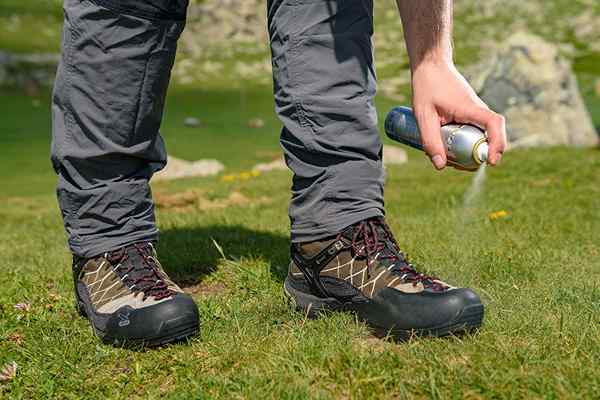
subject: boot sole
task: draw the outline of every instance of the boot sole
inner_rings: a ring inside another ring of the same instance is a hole
[[[352,303],[343,303],[334,298],[321,298],[298,290],[292,287],[286,279],[283,289],[285,295],[296,309],[304,314],[307,318],[314,319],[319,318],[323,312],[351,312],[357,314],[369,327],[376,336],[381,337],[390,337],[401,341],[406,340],[414,336],[423,337],[441,337],[451,335],[457,335],[475,331],[482,326],[484,313],[484,308],[483,304],[473,304],[463,308],[456,318],[442,325],[427,328],[406,330],[393,327],[382,327],[370,323],[368,315],[360,315],[355,311]]]
[[[94,321],[89,316],[84,302],[77,300],[76,307],[80,316],[90,321],[96,335],[101,339],[104,344],[109,344],[117,347],[128,348],[155,347],[160,347],[169,344],[183,341],[194,336],[198,335],[200,330],[199,326],[196,322],[180,326],[176,326],[176,329],[170,328],[162,329],[159,335],[153,337],[124,339],[120,338],[113,338],[109,336],[103,331],[99,329],[94,325]],[[172,321],[165,321],[166,326]]]

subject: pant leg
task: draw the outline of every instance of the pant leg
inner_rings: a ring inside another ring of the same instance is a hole
[[[166,151],[159,131],[166,92],[175,55],[176,43],[184,25],[187,0],[64,0],[65,17],[61,58],[54,87],[52,110],[53,119],[52,162],[58,177],[57,194],[71,250],[78,255],[88,257],[138,241],[154,240],[158,237],[149,182],[152,174],[166,165]]]
[[[377,127],[377,119],[374,101],[376,86],[371,37],[373,30],[373,0],[269,0],[268,5],[276,110],[284,126],[281,135],[281,142],[288,165],[294,173],[290,209],[292,241],[297,242],[311,241],[335,234],[347,226],[366,218],[384,215],[383,193],[384,175],[382,164],[382,146]]]

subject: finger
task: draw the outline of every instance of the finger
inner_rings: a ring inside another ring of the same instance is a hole
[[[489,148],[488,159],[488,163],[494,166],[499,163],[506,148],[506,133],[505,120],[503,116],[492,111],[485,107],[476,107],[466,111],[464,115],[461,116],[461,122],[472,123],[484,128],[487,132]]]
[[[415,112],[416,117],[421,135],[422,144],[425,151],[427,153],[436,169],[441,170],[445,167],[447,162],[446,151],[442,141],[440,120],[437,112],[433,109],[426,108],[425,111],[421,110]]]

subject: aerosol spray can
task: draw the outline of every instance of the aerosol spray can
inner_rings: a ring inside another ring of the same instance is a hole
[[[441,133],[442,139],[446,148],[448,163],[453,166],[468,170],[477,170],[483,163],[487,161],[488,153],[488,149],[487,136],[482,130],[475,126],[463,124],[451,124],[441,127]],[[396,107],[390,111],[385,120],[385,129],[387,136],[396,141],[403,143],[419,150],[424,151],[416,119],[410,107]]]

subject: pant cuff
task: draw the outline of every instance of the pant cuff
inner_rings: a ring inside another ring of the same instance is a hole
[[[343,214],[337,215],[333,220],[322,221],[318,224],[314,223],[301,224],[301,223],[293,225],[291,232],[291,241],[294,243],[305,243],[324,239],[338,234],[346,228],[363,220],[370,218],[384,216],[384,211],[378,207],[362,211],[348,214]]]
[[[153,231],[149,232],[143,232],[116,237],[104,238],[96,238],[83,244],[80,243],[76,244],[71,241],[69,243],[70,251],[77,256],[84,258],[91,258],[107,252],[110,252],[135,243],[146,242],[153,242],[159,240],[159,232],[157,228]]]

